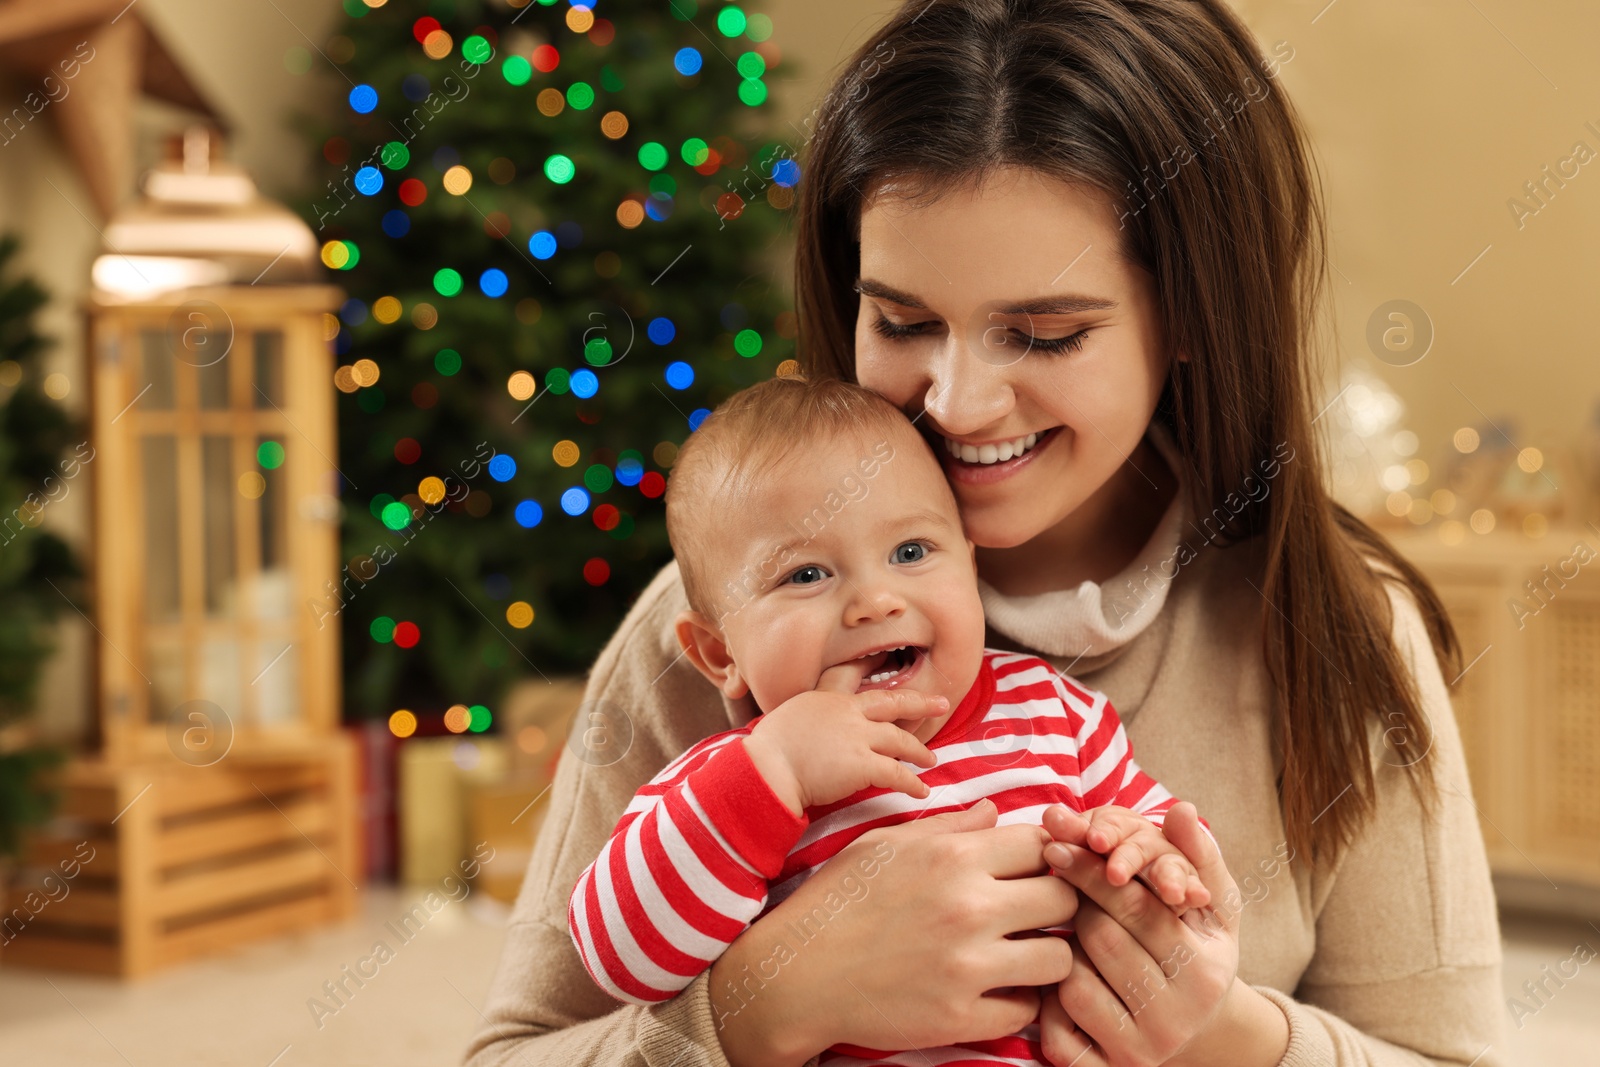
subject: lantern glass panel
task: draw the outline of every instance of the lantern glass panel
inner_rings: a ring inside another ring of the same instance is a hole
[[[207,435],[202,438],[203,480],[203,511],[205,532],[204,567],[205,606],[208,615],[229,618],[235,617],[239,610],[236,583],[234,500],[236,492],[231,436]]]
[[[153,434],[142,438],[145,527],[145,557],[146,609],[150,622],[176,621],[180,609],[178,517],[177,439],[171,434]]]
[[[222,410],[229,407],[229,369],[234,361],[224,358],[212,363],[195,365],[199,383],[199,405],[202,410]]]
[[[284,335],[280,330],[254,332],[254,351],[255,373],[254,406],[258,408],[281,407],[285,404],[283,367]]]
[[[176,386],[175,362],[164,330],[146,329],[140,332],[142,373],[136,394],[142,409],[153,411],[172,410],[176,401]]]
[[[287,581],[288,553],[288,510],[286,500],[286,482],[284,470],[260,470],[266,485],[259,502],[261,559],[260,567],[264,573],[281,571]],[[275,436],[264,436],[257,439],[256,446],[259,457],[262,445],[271,442],[283,448],[284,440]]]

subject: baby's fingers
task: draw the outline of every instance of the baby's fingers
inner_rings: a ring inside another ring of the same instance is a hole
[[[822,672],[816,687],[816,691],[828,691],[846,694],[854,693],[866,676],[868,668],[865,660],[852,660],[832,667]]]
[[[1211,893],[1200,878],[1197,871],[1191,871],[1186,878],[1186,893],[1183,906],[1185,910],[1207,907],[1211,901]]]
[[[931,767],[937,762],[931,751],[912,734],[893,724],[885,723],[871,726],[871,746],[874,751],[898,760],[907,760],[924,767]]]
[[[1085,836],[1086,846],[1104,855],[1110,855],[1112,851],[1125,842],[1154,830],[1154,826],[1144,817],[1128,809],[1115,806],[1106,806],[1092,809],[1084,814],[1089,824]]]
[[[873,787],[893,790],[904,793],[916,799],[923,799],[929,796],[931,790],[913,771],[893,758],[882,756],[873,758],[871,774],[871,783]]]
[[[1125,885],[1137,874],[1145,870],[1160,857],[1181,855],[1162,835],[1155,826],[1141,819],[1138,825],[1117,828],[1113,847],[1107,856],[1106,871],[1108,881],[1115,886]],[[1095,840],[1091,833],[1091,847]]]
[[[1158,857],[1140,872],[1140,876],[1165,903],[1175,908],[1186,909],[1192,907],[1200,907],[1209,902],[1209,894],[1200,882],[1196,871],[1181,855],[1165,854]],[[1196,894],[1203,894],[1204,900],[1196,900]]]
[[[879,722],[893,722],[899,719],[923,718],[937,716],[950,710],[949,700],[941,695],[930,695],[911,690],[870,690],[855,695],[861,712],[869,720]]]

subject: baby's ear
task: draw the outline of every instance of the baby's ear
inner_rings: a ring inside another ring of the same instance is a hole
[[[737,700],[748,691],[748,687],[732,658],[730,651],[720,630],[710,619],[698,611],[685,610],[676,617],[674,625],[676,635],[685,654],[700,672],[731,699]]]

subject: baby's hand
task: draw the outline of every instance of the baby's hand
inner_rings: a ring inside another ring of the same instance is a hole
[[[1168,841],[1162,830],[1145,817],[1125,808],[1110,805],[1079,814],[1059,804],[1048,809],[1047,827],[1056,840],[1085,847],[1106,856],[1106,880],[1114,886],[1126,885],[1135,875],[1145,882],[1158,897],[1179,913],[1210,904],[1209,892],[1201,882],[1197,871],[1182,851]],[[1045,862],[1051,863],[1050,846],[1046,846]]]
[[[928,768],[937,761],[927,747],[894,721],[938,716],[949,711],[949,700],[908,690],[856,690],[866,672],[865,661],[854,661],[825,670],[815,691],[796,695],[760,718],[743,742],[750,758],[777,795],[798,815],[807,807],[834,802],[870,786],[896,790],[921,800],[930,794],[927,785],[899,760],[907,760]]]

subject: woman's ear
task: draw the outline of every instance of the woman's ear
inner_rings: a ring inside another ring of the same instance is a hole
[[[731,700],[736,700],[745,695],[749,690],[720,630],[701,612],[686,609],[676,617],[674,627],[676,635],[685,654],[699,671]]]

